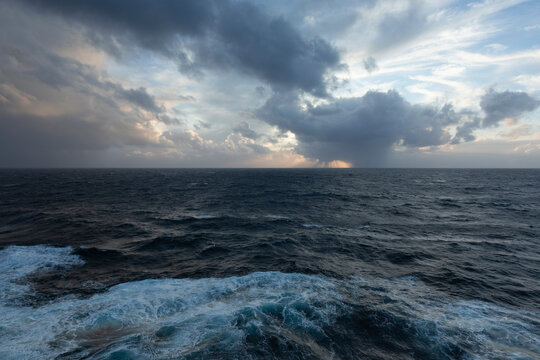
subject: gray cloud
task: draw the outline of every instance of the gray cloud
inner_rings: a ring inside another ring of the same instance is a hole
[[[363,60],[364,69],[370,73],[377,70],[378,68],[378,66],[376,60],[372,57],[371,56]]]
[[[353,0],[314,0],[300,1],[275,0],[271,1],[264,1],[265,8],[274,14],[287,16],[287,18],[301,25],[303,31],[315,31],[326,34],[330,34],[332,37],[339,36],[359,20],[359,15],[358,8],[363,8],[372,6],[377,0],[365,0],[361,1]],[[297,21],[300,19],[304,21]]]
[[[65,55],[91,43],[126,61],[135,53],[134,47],[151,51],[174,61],[180,70],[192,75],[227,71],[249,75],[244,88],[259,95],[243,101],[258,107],[267,96],[272,96],[256,113],[259,118],[280,129],[284,138],[288,130],[295,134],[298,141],[297,151],[305,156],[323,161],[344,160],[359,166],[384,166],[384,160],[395,146],[408,148],[431,147],[474,140],[474,131],[483,127],[498,126],[504,118],[517,118],[539,106],[539,102],[526,93],[490,90],[482,98],[480,105],[485,115],[469,111],[456,111],[450,104],[440,107],[410,104],[396,92],[369,92],[361,97],[332,99],[327,93],[340,82],[330,73],[341,66],[338,52],[332,44],[304,30],[316,32],[318,27],[304,24],[297,28],[286,18],[248,2],[228,0],[176,1],[135,0],[127,4],[118,0],[105,1],[25,0],[25,5],[9,0],[0,0],[0,20],[3,32],[0,38],[0,166],[71,166],[104,165],[98,162],[114,152],[118,159],[133,149],[151,165],[153,153],[173,161],[181,157],[185,163],[168,163],[212,166],[237,163],[232,160],[270,154],[270,149],[256,143],[280,141],[257,133],[245,121],[231,127],[238,119],[234,113],[222,119],[219,111],[202,113],[179,110],[177,115],[190,126],[203,132],[175,129],[161,133],[151,125],[157,120],[167,125],[180,125],[181,121],[168,113],[144,87],[131,89],[107,79],[106,74]],[[372,50],[386,49],[415,37],[429,25],[420,7],[411,6],[407,11],[387,16],[380,23]],[[314,105],[301,99],[305,92],[326,99],[326,103]],[[372,71],[378,67],[375,58],[369,57],[364,60],[365,70]],[[228,78],[215,86],[217,95],[231,83]],[[329,26],[336,33],[344,31],[335,18]],[[205,120],[220,121],[218,130],[205,131],[212,126]],[[179,100],[194,101],[189,95],[176,95]],[[358,20],[352,14],[346,27]],[[216,95],[212,100],[219,106],[223,105]],[[268,84],[253,83],[252,76]],[[321,9],[330,6],[321,0]]]
[[[298,97],[291,94],[276,94],[261,108],[257,112],[257,116],[280,129],[293,132],[299,141],[298,151],[306,156],[324,161],[341,160],[350,162],[357,166],[382,166],[384,159],[395,144],[412,147],[438,146],[449,142],[452,137],[445,127],[458,124],[461,118],[460,114],[454,111],[450,104],[441,108],[411,104],[405,100],[394,90],[386,93],[369,91],[363,97],[338,99],[328,104],[315,106],[308,103],[302,104]]]
[[[233,131],[247,138],[253,139],[254,140],[258,139],[261,135],[256,132],[252,129],[251,129],[249,124],[245,121],[243,121],[233,128]]]
[[[111,84],[115,89],[118,96],[123,99],[128,101],[133,104],[141,108],[156,114],[158,114],[164,111],[163,107],[156,104],[155,98],[148,94],[145,88],[141,87],[137,89],[126,89],[116,84]]]
[[[501,120],[508,118],[516,119],[523,115],[523,114],[534,110],[540,106],[540,101],[536,100],[524,92],[517,92],[511,91],[497,92],[491,88],[481,99],[480,105],[485,114],[482,124],[483,127],[491,127],[498,126]]]
[[[432,147],[476,140],[472,132],[483,126],[496,126],[500,120],[509,117],[517,118],[526,112],[536,109],[540,103],[525,93],[508,91],[500,92],[490,90],[483,96],[480,104],[486,115],[482,117],[478,113],[468,110],[456,111],[450,103],[440,107],[425,105],[411,104],[401,97],[397,92],[392,90],[385,93],[370,91],[361,97],[336,99],[326,104],[314,106],[308,102],[302,102],[298,94],[275,94],[255,113],[258,117],[284,131],[290,131],[295,134],[299,144],[297,149],[301,154],[327,162],[335,160],[342,160],[352,163],[356,166],[384,166],[386,157],[396,145],[409,148]],[[455,127],[455,134],[451,136],[450,127]]]
[[[150,159],[157,153],[173,162],[173,157],[197,159],[210,166],[223,158],[232,164],[235,157],[246,160],[255,156],[266,156],[270,150],[254,141],[260,136],[246,124],[241,124],[223,142],[206,139],[191,131],[166,131],[161,135],[152,124],[156,119],[167,125],[178,125],[181,121],[168,113],[144,87],[131,89],[111,80],[97,68],[74,60],[85,53],[78,53],[91,41],[118,56],[127,57],[134,45],[157,52],[176,61],[179,65],[203,70],[207,68],[234,69],[257,77],[268,82],[271,88],[303,90],[319,96],[326,96],[325,72],[338,64],[339,56],[333,47],[317,37],[305,38],[283,18],[268,16],[257,7],[246,3],[207,2],[199,4],[136,1],[127,7],[119,2],[67,2],[53,1],[29,1],[30,8],[10,0],[0,2],[0,19],[3,31],[0,41],[0,166],[103,166],[111,156],[117,165],[133,151],[133,159]],[[200,127],[209,128],[211,124],[199,119]],[[182,12],[186,18],[174,16],[174,12]],[[197,11],[210,12],[199,16]],[[160,19],[159,13],[164,13],[165,19]],[[186,96],[184,100],[195,100]]]
[[[396,13],[389,13],[381,20],[377,27],[376,36],[373,40],[371,46],[372,50],[377,52],[385,50],[394,46],[405,43],[415,38],[424,32],[428,27],[428,15],[424,10],[423,0],[408,0],[408,6],[404,11]]]
[[[255,89],[255,93],[256,92],[258,96],[262,97],[265,96],[266,92],[266,89],[265,88],[261,86],[257,86]]]
[[[155,98],[147,92],[146,88],[142,87],[135,89],[124,89],[121,85],[110,82],[108,82],[98,85],[106,86],[112,89],[118,99],[125,100],[141,109],[145,110],[153,114],[154,118],[167,125],[178,125],[182,123],[182,121],[175,117],[168,116],[165,112],[166,110],[164,106],[157,104]],[[192,101],[195,99],[191,96],[187,96],[177,95],[177,98],[186,101]]]
[[[104,155],[105,151],[115,148],[157,146],[155,130],[149,123],[161,109],[145,89],[127,89],[119,84],[101,78],[101,74],[93,67],[54,53],[50,49],[57,49],[59,45],[77,42],[77,36],[58,23],[44,23],[37,17],[22,13],[15,8],[0,3],[0,21],[3,25],[3,34],[0,38],[0,166],[88,166]],[[40,37],[35,34],[49,34],[57,33],[56,38]],[[144,111],[152,113],[149,117]]]
[[[236,1],[175,1],[171,0],[155,1],[141,0],[131,1],[128,6],[121,0],[74,1],[60,0],[25,0],[41,10],[49,10],[71,21],[77,20],[86,26],[89,37],[94,43],[115,54],[122,54],[127,43],[134,44],[159,53],[176,61],[181,70],[193,74],[199,74],[206,68],[232,69],[255,76],[277,88],[300,89],[319,96],[327,96],[325,76],[328,71],[339,66],[339,55],[336,49],[326,41],[317,37],[305,38],[284,18],[270,16],[251,3]]]
[[[479,128],[481,123],[481,119],[478,115],[471,112],[466,112],[463,114],[471,118],[470,120],[463,123],[463,124],[456,128],[456,133],[452,141],[452,144],[457,144],[461,142],[467,142],[475,140],[474,131]]]
[[[99,153],[110,148],[124,146],[144,147],[152,143],[146,131],[136,128],[128,119],[119,117],[115,112],[105,111],[85,117],[83,113],[66,116],[40,116],[25,114],[11,114],[6,112],[4,107],[0,106],[0,166],[14,167],[25,166],[87,166],[100,157]],[[77,121],[72,121],[75,116],[79,117]]]
[[[471,111],[461,111],[461,115],[469,119],[456,128],[456,134],[452,141],[453,144],[475,140],[474,131],[480,128],[494,127],[499,126],[501,121],[507,118],[510,118],[516,121],[527,112],[533,111],[540,106],[540,101],[536,100],[525,92],[509,91],[498,92],[493,89],[490,89],[481,97],[480,106],[485,116]]]
[[[169,125],[178,125],[182,124],[182,121],[180,119],[173,117],[169,116],[166,114],[160,113],[162,114],[157,114],[156,117],[158,120],[164,124]]]
[[[200,121],[196,124],[193,124],[193,127],[197,130],[206,129],[210,129],[212,126],[212,124],[208,122]]]

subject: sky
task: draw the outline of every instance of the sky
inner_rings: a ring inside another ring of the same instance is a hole
[[[125,0],[0,0],[0,167],[468,167],[540,167],[540,0],[496,0],[466,1],[440,0],[270,0]]]

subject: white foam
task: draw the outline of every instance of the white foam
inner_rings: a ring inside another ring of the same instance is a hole
[[[303,227],[308,228],[316,228],[318,229],[326,227],[324,226],[326,225],[314,224],[305,223],[307,224],[302,224]]]
[[[101,348],[107,354],[129,350],[140,358],[171,357],[182,356],[211,344],[221,347],[241,348],[249,327],[258,327],[262,324],[287,327],[287,322],[294,322],[294,326],[311,331],[322,331],[321,327],[331,321],[336,311],[331,300],[340,297],[332,282],[321,278],[298,274],[287,274],[269,272],[222,279],[163,279],[124,283],[111,288],[106,292],[84,299],[65,297],[35,308],[19,306],[0,305],[2,316],[0,323],[0,359],[15,359],[53,358],[68,351],[81,350],[80,358],[87,356]],[[35,249],[17,249],[21,253],[31,254],[30,258],[14,278],[19,278],[38,269],[61,264],[79,265],[79,259],[70,254],[70,249],[62,250],[42,247]],[[298,309],[300,303],[316,312],[317,317],[307,316]],[[2,256],[2,260],[9,258],[13,266],[2,264],[2,268],[15,266],[18,262],[11,248],[9,256]],[[247,323],[242,326],[235,326],[243,318]],[[38,253],[44,253],[43,262],[39,261]],[[283,318],[279,321],[275,320],[276,316]]]
[[[40,271],[45,271],[58,270],[81,265],[84,263],[78,256],[72,254],[72,248],[58,248],[39,245],[35,246],[11,246],[0,251],[0,299],[6,301],[20,295],[25,294],[28,290],[27,286],[21,280],[35,272]]]
[[[194,215],[193,218],[196,219],[201,220],[208,219],[212,219],[217,218],[217,217],[213,215],[201,214],[199,215]]]
[[[124,283],[86,299],[64,297],[37,307],[14,305],[15,296],[30,291],[29,287],[17,283],[36,271],[54,271],[82,264],[81,259],[71,253],[71,248],[31,247],[11,247],[0,251],[0,278],[3,294],[0,303],[0,359],[50,359],[71,351],[78,351],[76,358],[106,359],[110,354],[130,353],[141,359],[182,357],[213,346],[239,354],[250,332],[285,334],[295,333],[324,338],[325,328],[334,327],[339,316],[352,314],[349,304],[372,307],[384,321],[388,313],[403,321],[407,330],[435,351],[449,343],[468,349],[474,358],[533,358],[540,352],[538,314],[503,307],[479,301],[452,300],[411,277],[391,280],[354,278],[347,280],[338,280],[317,276],[274,272],[256,273],[241,277],[196,279],[157,279]],[[4,285],[18,287],[12,293],[4,291]]]
[[[271,273],[257,273],[241,278],[186,280],[173,279],[151,280],[121,284],[104,293],[85,300],[64,299],[33,310],[22,308],[12,312],[4,321],[3,327],[11,336],[2,336],[3,350],[10,349],[2,354],[6,359],[14,352],[30,357],[57,356],[67,351],[83,347],[90,352],[99,348],[108,348],[108,354],[128,347],[134,353],[170,358],[187,354],[199,348],[213,344],[223,347],[241,348],[245,335],[243,328],[234,325],[243,311],[251,322],[271,320],[272,316],[264,313],[264,305],[279,303],[283,305],[282,312],[292,317],[298,315],[293,305],[298,302],[309,303],[318,298],[324,299],[324,293],[316,292],[317,288],[329,289],[306,276]],[[320,328],[320,324],[307,318],[301,318],[302,327]],[[333,308],[319,309],[322,321],[329,321]],[[165,340],[159,338],[160,333],[167,333],[167,327],[173,329]],[[129,345],[132,338],[141,339],[135,344]]]
[[[263,216],[263,217],[268,218],[274,220],[288,220],[289,218],[290,217],[279,215],[268,214]]]
[[[502,358],[509,359],[534,359],[536,354],[540,353],[540,338],[539,317],[538,313],[516,310],[481,301],[469,300],[458,300],[452,301],[444,294],[430,288],[414,277],[407,277],[398,279],[376,279],[369,281],[356,277],[353,282],[360,285],[354,289],[362,296],[367,296],[372,299],[380,296],[383,304],[380,308],[393,314],[399,314],[408,321],[411,327],[419,336],[424,337],[434,350],[444,347],[451,343],[470,350],[472,357],[480,359]]]

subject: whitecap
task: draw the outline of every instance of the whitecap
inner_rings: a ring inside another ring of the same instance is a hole
[[[76,358],[107,358],[115,354],[135,354],[137,358],[163,358],[180,357],[212,347],[232,349],[241,354],[246,335],[249,331],[297,331],[325,336],[322,327],[330,323],[336,312],[332,299],[340,298],[331,280],[305,275],[268,272],[221,279],[154,279],[124,283],[86,299],[67,297],[36,307],[0,305],[3,316],[0,322],[0,359],[16,359],[53,358],[69,352],[77,353]],[[31,262],[32,266],[17,275],[28,274],[36,269],[46,267],[43,263]],[[66,263],[79,264],[78,259],[70,258],[69,249],[65,249],[62,255]],[[304,311],[309,307],[309,317]]]
[[[474,300],[451,299],[448,295],[432,289],[413,276],[396,279],[374,279],[367,281],[361,278],[353,278],[352,284],[348,284],[354,302],[354,297],[369,298],[371,302],[379,298],[381,303],[380,309],[382,313],[393,314],[392,320],[401,319],[407,328],[428,345],[434,353],[439,350],[448,348],[449,344],[464,350],[474,359],[533,359],[540,351],[540,340],[539,313],[517,310],[486,302]]]
[[[71,247],[59,248],[40,245],[35,246],[10,246],[0,251],[0,298],[5,301],[24,294],[28,291],[28,286],[21,280],[39,270],[43,272],[64,269],[85,264],[80,257],[73,255]]]
[[[217,216],[205,214],[200,214],[198,215],[193,215],[193,218],[196,219],[200,220],[211,219],[217,218]]]
[[[390,331],[399,325],[403,331],[434,353],[446,351],[448,344],[458,347],[474,358],[534,358],[540,351],[538,314],[479,301],[454,299],[427,286],[416,278],[382,279],[354,278],[339,280],[321,276],[274,272],[254,273],[240,277],[195,279],[152,279],[121,284],[87,298],[64,297],[33,307],[14,304],[10,286],[16,286],[16,296],[32,290],[22,283],[25,277],[37,271],[58,271],[82,264],[82,260],[68,248],[34,247],[10,247],[0,251],[0,280],[3,292],[0,301],[0,359],[50,359],[69,353],[71,358],[106,359],[121,356],[141,359],[180,358],[190,355],[201,358],[217,349],[236,358],[249,358],[246,348],[247,339],[254,336],[265,339],[277,336],[288,338],[292,343],[305,341],[319,358],[337,358],[331,345],[326,347],[319,344],[334,344],[333,339],[328,339],[329,331],[339,330],[343,320],[352,318],[359,307],[372,322],[369,326],[387,327]]]
[[[263,217],[274,220],[285,220],[289,219],[289,217],[280,215],[278,215],[266,214],[268,215],[264,215]]]
[[[324,226],[326,225],[314,224],[305,223],[307,224],[302,224],[303,227],[308,228],[316,228],[318,229],[326,227]]]

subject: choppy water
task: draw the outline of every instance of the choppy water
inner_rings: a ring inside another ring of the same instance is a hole
[[[539,359],[540,349],[540,170],[26,170],[1,170],[0,179],[0,359],[8,359],[397,359]]]

